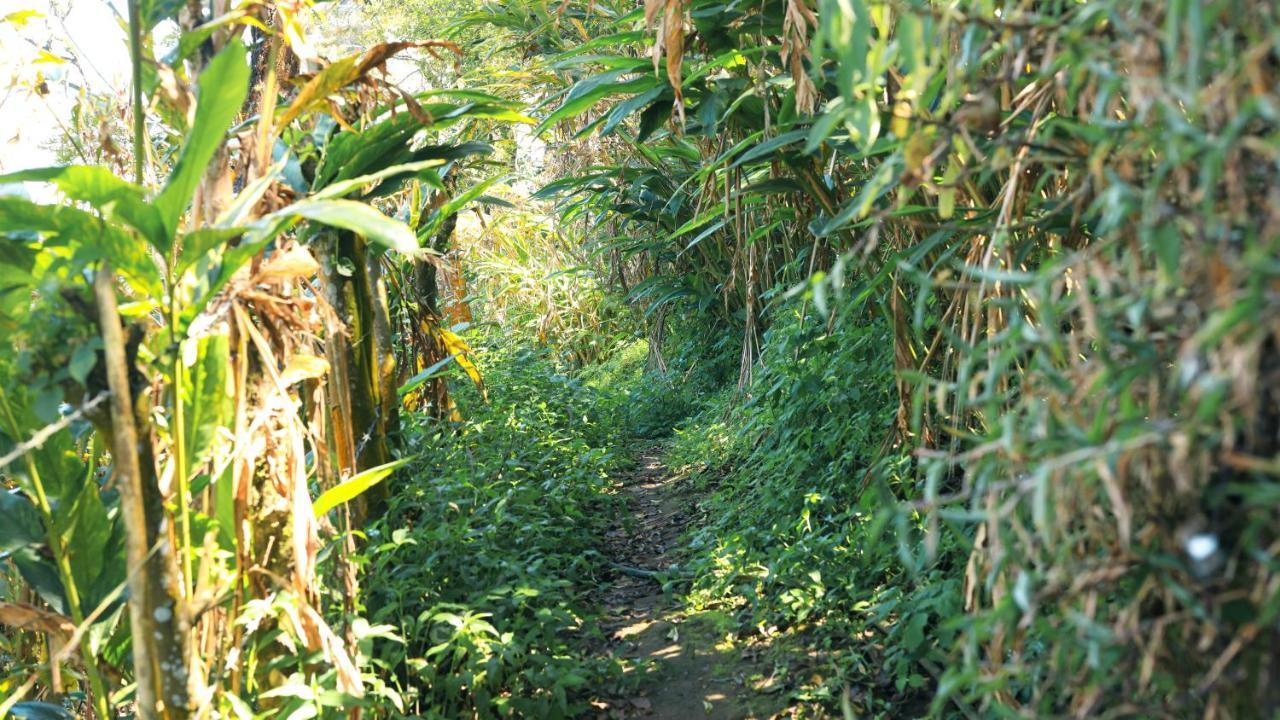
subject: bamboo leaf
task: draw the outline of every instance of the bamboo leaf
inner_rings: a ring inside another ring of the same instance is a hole
[[[399,387],[397,391],[398,396],[402,397],[412,392],[428,381],[444,375],[443,369],[450,363],[455,360],[456,355],[450,355],[426,368],[411,378]]]
[[[646,91],[658,85],[659,80],[651,75],[644,75],[625,81],[619,82],[623,77],[635,72],[628,68],[598,74],[579,82],[570,89],[561,105],[534,128],[533,135],[540,135],[553,125],[563,120],[579,115],[594,106],[598,101],[611,94]]]

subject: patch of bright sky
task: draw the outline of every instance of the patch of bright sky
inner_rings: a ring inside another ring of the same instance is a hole
[[[129,85],[129,52],[123,23],[125,0],[0,0],[0,173],[54,164],[55,158],[50,145],[60,137],[81,89],[126,98]]]

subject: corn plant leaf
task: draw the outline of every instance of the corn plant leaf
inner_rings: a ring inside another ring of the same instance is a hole
[[[93,214],[73,207],[54,205],[42,205],[14,196],[0,196],[0,234],[35,233],[45,236],[45,243],[73,249],[73,260],[82,265],[108,257],[118,272],[125,276],[136,289],[153,297],[159,297],[162,291],[161,276],[150,253],[127,233]]]
[[[415,235],[404,223],[392,219],[369,206],[359,202],[341,199],[315,200],[308,199],[281,210],[283,215],[303,218],[326,225],[352,231],[392,250],[408,254],[416,253],[420,249]]]
[[[195,352],[189,364],[184,362],[186,378],[184,385],[190,395],[184,399],[186,443],[191,460],[190,471],[196,474],[214,446],[218,428],[229,426],[234,408],[232,395],[228,391],[228,369],[231,363],[229,339],[226,334],[216,333],[186,342],[193,343]]]
[[[397,469],[413,461],[416,457],[408,457],[378,466],[359,473],[322,493],[313,503],[313,510],[316,517],[321,517],[336,507],[351,501],[388,477]]]
[[[224,139],[227,131],[242,106],[247,93],[249,77],[249,68],[246,62],[246,47],[238,40],[232,40],[207,66],[200,77],[195,118],[176,165],[165,186],[155,200],[169,238],[174,237],[182,214],[189,205],[205,171]],[[162,248],[162,254],[167,254],[167,248]]]
[[[158,210],[146,202],[146,193],[141,187],[120,178],[105,167],[75,165],[27,170],[0,176],[0,184],[15,182],[46,182],[52,184],[69,199],[87,203],[111,223],[130,226],[150,243],[157,248],[167,246],[166,230]]]

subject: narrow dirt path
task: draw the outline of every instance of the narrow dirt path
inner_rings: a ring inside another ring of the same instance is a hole
[[[697,496],[663,466],[660,447],[642,452],[633,471],[623,481],[621,489],[629,509],[606,536],[606,553],[610,560],[614,578],[601,596],[609,615],[602,626],[612,643],[606,651],[632,662],[631,672],[644,673],[639,692],[632,697],[603,700],[595,703],[599,717],[617,720],[624,718],[648,718],[660,720],[740,720],[767,716],[752,708],[759,703],[745,687],[744,660],[737,651],[718,642],[716,623],[684,613],[673,597],[663,591],[662,580],[680,559],[681,542],[695,517]]]

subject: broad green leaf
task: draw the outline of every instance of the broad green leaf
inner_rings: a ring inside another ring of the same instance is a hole
[[[184,273],[212,251],[224,246],[232,240],[245,234],[247,228],[239,227],[205,227],[182,236],[176,270],[177,275],[181,277]]]
[[[70,560],[71,574],[75,585],[81,596],[92,586],[106,564],[105,549],[111,534],[111,522],[101,498],[99,486],[85,468],[81,468],[81,487],[73,498],[66,499],[53,509],[61,534],[64,551]]]
[[[265,33],[270,31],[255,15],[256,8],[250,4],[229,11],[187,32],[182,33],[178,41],[163,59],[164,64],[174,67],[192,55],[200,46],[221,29],[229,29],[238,24],[255,27]]]
[[[835,98],[816,119],[810,129],[804,150],[806,154],[815,152],[832,134],[836,127],[842,123],[846,106],[843,98]]]
[[[67,247],[73,250],[75,261],[82,266],[106,258],[111,260],[116,271],[125,276],[135,288],[151,297],[159,297],[162,293],[161,276],[151,254],[139,243],[127,233],[88,212],[71,207],[58,205],[41,205],[13,196],[0,196],[0,234],[31,233],[43,235],[47,245]]]
[[[183,308],[181,314],[181,324],[184,328],[190,325],[209,303],[230,281],[238,269],[260,252],[296,219],[286,216],[275,215],[260,219],[249,227],[241,243],[223,253],[216,272],[206,286],[201,286],[201,291],[192,302]],[[185,336],[185,329],[180,332],[180,336]]]
[[[607,115],[607,119],[599,131],[602,136],[608,135],[622,122],[631,115],[659,99],[668,90],[667,86],[658,86],[647,91],[633,96],[617,104]]]
[[[452,198],[439,208],[432,216],[424,227],[419,229],[418,233],[419,237],[427,237],[436,232],[448,216],[455,214],[476,198],[480,196],[491,186],[503,177],[497,176],[483,181],[473,186],[463,193]]]
[[[187,396],[183,398],[185,415],[186,445],[191,461],[188,469],[195,475],[213,447],[219,427],[229,427],[234,410],[233,396],[228,390],[228,369],[231,365],[229,340],[226,334],[214,333],[200,338],[187,340],[184,345],[194,350],[193,356],[183,361],[185,377],[184,388]]]
[[[845,124],[850,134],[850,139],[860,147],[864,152],[870,150],[879,135],[881,127],[881,117],[879,108],[875,97],[868,93],[862,97],[854,100],[844,115]]]
[[[266,174],[256,179],[244,187],[236,196],[217,219],[215,223],[217,227],[232,227],[244,224],[250,220],[254,208],[272,185],[283,176],[287,160],[282,159],[271,165]]]
[[[648,139],[670,118],[672,110],[672,104],[660,97],[651,104],[642,112],[636,141],[642,143]]]
[[[245,46],[237,39],[231,41],[209,64],[200,75],[195,118],[176,165],[165,186],[155,200],[169,238],[175,237],[182,213],[189,205],[207,167],[224,140],[227,130],[239,112],[247,94],[249,77]],[[161,252],[167,255],[167,248]]]
[[[353,192],[367,188],[373,188],[389,180],[405,180],[420,174],[426,170],[443,165],[445,161],[441,159],[432,159],[402,164],[383,169],[370,174],[335,182],[311,196],[310,200],[319,200],[340,198]]]
[[[438,361],[415,375],[398,388],[397,394],[402,397],[412,392],[428,381],[444,375],[444,368],[455,359],[455,355],[450,355],[442,360]]]
[[[25,496],[13,491],[3,490],[0,494],[0,554],[7,554],[28,546],[42,544],[47,539],[39,513],[31,501]]]
[[[120,178],[105,167],[73,165],[28,170],[0,176],[0,184],[12,182],[47,182],[52,184],[69,199],[87,203],[110,222],[128,224],[156,248],[167,247],[168,241],[165,227],[158,210],[147,202],[144,189]]]
[[[13,553],[10,558],[23,578],[54,611],[66,615],[68,611],[64,589],[56,567],[42,556],[35,547],[25,547]]]
[[[337,506],[351,501],[391,475],[393,471],[413,461],[416,457],[408,457],[369,469],[355,475],[321,494],[312,505],[316,517],[321,517]]]
[[[101,340],[95,337],[93,342],[87,342],[78,346],[73,353],[68,367],[68,371],[74,380],[83,385],[85,384],[88,376],[96,364],[96,352],[101,346]]]
[[[28,701],[16,703],[9,711],[8,716],[17,720],[74,720],[74,716],[61,706],[45,702]]]
[[[374,173],[384,168],[426,158],[415,158],[411,147],[413,138],[423,127],[422,123],[409,113],[400,113],[357,132],[343,131],[334,136],[324,147],[324,153],[317,167],[312,186],[312,190],[321,190],[336,181]],[[423,109],[434,116],[437,107]],[[455,106],[443,105],[449,109]]]
[[[745,152],[732,163],[731,168],[740,166],[758,159],[767,158],[782,148],[806,139],[809,130],[792,130],[755,145]]]
[[[184,4],[182,0],[138,0],[140,13],[144,28],[149,31],[165,20],[175,18],[177,14]]]
[[[871,13],[865,0],[823,0],[818,14],[824,21],[819,25],[824,31],[818,33],[815,48],[819,53],[824,46],[832,48],[837,58],[836,69],[837,84],[841,94],[847,98],[853,98],[858,84],[866,80],[869,48],[871,40]]]
[[[420,250],[416,236],[404,223],[390,218],[364,203],[344,199],[324,200],[309,200],[299,202],[280,211],[277,216],[299,217],[326,225],[351,231],[363,236],[372,241],[397,252],[413,254]]]
[[[650,33],[643,31],[624,31],[594,38],[572,48],[558,57],[565,58],[584,53],[588,53],[599,48],[641,43],[650,39]]]

